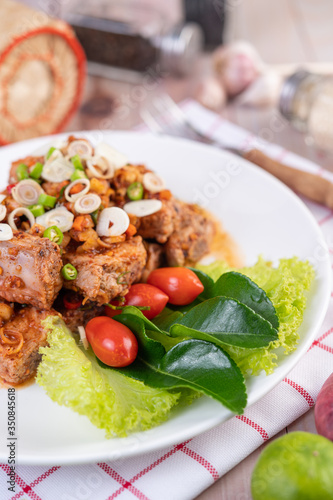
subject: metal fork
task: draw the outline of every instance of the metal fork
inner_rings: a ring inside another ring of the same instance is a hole
[[[324,205],[333,210],[333,184],[327,180],[317,175],[295,169],[285,165],[278,161],[274,160],[258,149],[242,150],[223,144],[218,143],[195,128],[188,120],[185,114],[169,95],[162,93],[157,97],[153,98],[149,106],[142,109],[140,114],[143,120],[151,131],[158,134],[167,133],[170,135],[180,136],[204,143],[217,146],[240,156],[262,168],[276,177],[292,189],[311,200]]]
[[[150,102],[150,104],[143,108],[140,112],[141,117],[144,122],[153,133],[161,134],[166,133],[173,136],[179,136],[194,140],[203,143],[220,147],[221,145],[195,128],[189,121],[186,115],[183,111],[167,93],[160,93],[158,97],[154,97]],[[223,146],[222,148],[242,156],[241,150],[226,146]]]

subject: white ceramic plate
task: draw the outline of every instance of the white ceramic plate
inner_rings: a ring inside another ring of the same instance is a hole
[[[274,374],[270,376],[261,375],[248,382],[249,405],[255,403],[284,378],[306,351],[314,338],[327,310],[331,287],[330,280],[331,272],[327,248],[317,223],[302,202],[287,188],[273,177],[246,161],[214,148],[180,139],[155,137],[149,134],[105,132],[103,139],[128,155],[131,161],[144,163],[162,175],[175,195],[184,200],[191,202],[201,199],[207,206],[223,223],[224,227],[233,237],[243,251],[246,264],[253,265],[259,255],[276,262],[279,258],[297,256],[302,259],[310,259],[316,267],[316,277],[300,331],[301,339],[298,349],[291,355],[282,359]],[[18,461],[23,464],[66,464],[92,462],[136,455],[159,449],[185,440],[205,431],[230,418],[232,414],[217,402],[203,396],[188,408],[174,411],[167,422],[149,431],[135,434],[127,438],[106,440],[103,431],[96,428],[86,418],[52,402],[36,384],[17,391]],[[0,152],[1,165],[0,185],[5,187],[10,162],[26,155],[54,139],[41,138],[2,148]],[[0,390],[0,461],[7,461],[7,451],[5,442],[7,390]],[[81,133],[91,140],[101,137],[100,132]]]

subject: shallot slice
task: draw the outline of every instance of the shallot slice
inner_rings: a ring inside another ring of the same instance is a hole
[[[5,218],[7,213],[7,209],[6,206],[2,205],[0,205],[0,221],[1,221]]]
[[[110,207],[103,210],[102,211],[99,216],[96,229],[98,236],[119,236],[125,233],[130,223],[129,217],[127,213],[122,209],[118,207]]]
[[[12,239],[13,237],[13,232],[11,227],[7,224],[0,224],[0,241],[7,241]]]
[[[29,220],[30,226],[31,228],[35,223],[35,218],[30,210],[24,207],[18,207],[9,214],[8,219],[8,223],[13,230],[18,230],[18,229],[15,223],[15,217],[24,215]]]
[[[143,175],[143,184],[144,188],[152,193],[157,193],[165,189],[165,183],[163,179],[159,176],[156,174],[152,172],[148,172]]]
[[[64,193],[67,201],[72,202],[76,201],[79,198],[89,192],[90,187],[90,183],[89,179],[81,178],[83,179],[77,179],[70,183],[66,188]],[[73,187],[78,184],[82,184],[86,186],[79,192],[71,195],[70,193]]]
[[[129,202],[124,205],[123,209],[128,213],[138,217],[144,217],[155,213],[162,209],[162,201],[155,199],[148,199],[146,200],[142,200]]]
[[[124,166],[129,163],[128,158],[122,153],[116,150],[109,145],[105,143],[101,143],[96,146],[95,151],[95,155],[98,156],[104,157],[108,162],[111,165],[116,169],[120,168]]]

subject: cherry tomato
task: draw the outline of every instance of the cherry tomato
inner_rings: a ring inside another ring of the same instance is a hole
[[[136,337],[128,327],[110,318],[103,316],[93,318],[88,322],[85,329],[87,338],[96,356],[104,363],[109,366],[116,367],[125,367],[132,363],[136,358],[138,351],[138,343]]]
[[[147,281],[150,284],[159,288],[169,296],[169,302],[174,305],[185,305],[189,304],[195,300],[199,294],[203,292],[204,287],[199,279],[193,271],[187,268],[181,267],[171,267],[167,268],[160,268],[153,271],[150,274]]]
[[[82,297],[76,293],[74,292],[68,292],[64,295],[63,300],[63,302],[66,309],[73,310],[78,309],[82,304]]]
[[[12,190],[17,184],[18,183],[14,183],[9,185],[8,185],[6,189],[7,189],[8,193],[11,194]]]
[[[154,286],[148,284],[140,283],[132,285],[128,293],[124,298],[125,302],[113,301],[110,304],[118,306],[127,305],[143,307],[150,307],[150,310],[142,310],[142,312],[148,319],[152,319],[158,315],[165,307],[170,298],[162,291]],[[114,310],[107,306],[105,306],[105,312],[107,316],[112,317],[123,312],[120,310]]]

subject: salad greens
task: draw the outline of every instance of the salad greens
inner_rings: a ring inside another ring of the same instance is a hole
[[[276,364],[276,348],[282,346],[287,354],[296,348],[298,337],[297,329],[301,324],[306,301],[305,291],[309,289],[314,273],[310,264],[294,258],[281,260],[277,269],[261,258],[255,266],[234,271],[221,262],[194,270],[206,289],[190,306],[166,308],[153,322],[148,320],[138,308],[127,306],[115,319],[130,328],[136,335],[139,345],[138,357],[131,365],[120,369],[111,368],[98,361],[91,350],[83,351],[61,320],[50,316],[44,323],[49,332],[48,337],[49,347],[41,348],[43,358],[38,370],[37,381],[53,400],[87,416],[95,425],[106,430],[107,436],[115,435],[124,436],[130,431],[149,428],[162,422],[168,415],[172,407],[182,402],[188,403],[201,393],[212,397],[234,412],[242,414],[247,400],[244,376],[250,372],[255,374],[263,370],[270,374]]]
[[[148,429],[162,423],[168,416],[171,408],[179,402],[182,392],[171,392],[146,386],[143,383],[127,377],[115,370],[105,369],[100,365],[91,349],[85,350],[80,348],[62,320],[56,316],[50,316],[45,320],[44,325],[48,330],[48,339],[49,347],[40,348],[43,359],[38,369],[36,382],[44,388],[50,398],[60,404],[68,407],[82,415],[86,415],[94,425],[105,430],[107,438],[116,435],[122,437],[127,435],[130,431],[140,429]]]

